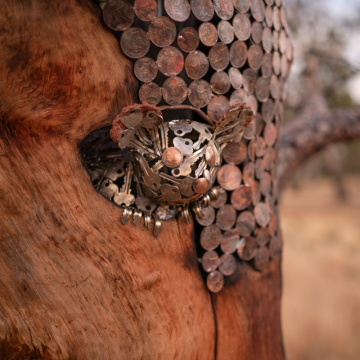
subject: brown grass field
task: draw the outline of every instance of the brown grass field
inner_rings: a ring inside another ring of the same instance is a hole
[[[287,189],[283,194],[281,210],[284,245],[283,260],[283,286],[282,319],[285,349],[288,360],[360,360],[360,177],[347,177],[348,201],[344,204],[337,201],[334,186],[330,180],[322,179],[302,182],[298,189]]]

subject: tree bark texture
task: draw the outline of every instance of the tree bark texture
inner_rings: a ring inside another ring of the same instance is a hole
[[[122,210],[108,201],[95,191],[81,162],[78,144],[91,131],[111,124],[122,107],[135,102],[138,85],[132,74],[131,64],[120,51],[117,41],[103,23],[98,5],[90,0],[48,1],[1,1],[2,14],[0,18],[0,170],[0,359],[273,359],[283,359],[280,325],[280,302],[281,288],[280,257],[261,273],[253,271],[248,264],[241,264],[222,292],[211,296],[207,290],[200,272],[195,249],[193,227],[180,219],[165,222],[160,236],[156,238],[145,227],[123,226],[120,222]]]

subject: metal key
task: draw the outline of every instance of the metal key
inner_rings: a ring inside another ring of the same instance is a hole
[[[189,139],[184,139],[179,137],[175,137],[173,140],[174,146],[176,148],[185,156],[190,156],[193,152],[193,141]]]
[[[173,176],[177,177],[190,175],[191,171],[191,166],[205,153],[206,147],[203,147],[203,148],[199,150],[183,161],[183,163],[177,168],[172,170],[172,172]]]
[[[200,163],[198,167],[195,172],[195,176],[196,178],[200,177],[203,173],[207,165],[206,159],[204,158],[203,158]]]
[[[156,113],[157,112],[153,110],[149,110],[146,114],[143,120],[142,119],[141,126],[142,126],[149,130],[154,127],[158,127],[162,125],[163,123],[163,117]]]
[[[101,184],[99,187],[99,193],[105,197],[109,200],[111,200],[115,193],[119,190],[117,185],[112,182],[111,180],[107,179],[105,179]]]
[[[170,129],[178,136],[182,136],[181,137],[186,134],[191,132],[193,128],[190,120],[185,120],[183,119],[179,121],[170,121],[169,124]]]
[[[124,178],[124,183],[120,190],[120,192],[117,192],[114,196],[114,202],[119,205],[123,205],[128,206],[132,205],[135,201],[135,196],[131,194],[131,184],[134,171],[133,168],[133,164],[129,163],[127,168],[126,170],[126,174]]]
[[[124,176],[125,175],[124,162],[120,161],[113,163],[105,172],[104,177],[109,179],[113,181],[115,181],[119,178]]]
[[[136,154],[135,157],[143,173],[143,181],[146,186],[156,191],[160,189],[160,184],[161,180],[160,176],[152,171],[147,162],[140,154]]]
[[[118,139],[118,145],[120,149],[123,149],[127,147],[135,137],[135,130],[133,129],[127,129],[119,132]]]
[[[193,129],[197,131],[200,135],[199,134],[199,139],[193,146],[193,147],[195,150],[199,149],[202,143],[206,140],[210,140],[212,139],[212,135],[209,129],[209,127],[208,125],[197,122],[192,122],[192,125]]]
[[[164,173],[159,173],[160,177],[166,180],[171,182],[178,187],[182,195],[189,197],[194,196],[195,192],[192,187],[196,179],[189,176],[188,176],[183,179],[177,179],[169,175]]]
[[[142,121],[143,119],[142,110],[138,108],[137,109],[133,109],[130,114],[128,114],[122,115],[120,119],[123,124],[124,125],[128,128],[134,128],[140,124]]]
[[[161,136],[161,145],[162,151],[165,151],[168,147],[168,136],[169,128],[168,123],[164,123],[160,128]]]
[[[136,150],[137,152],[143,156],[146,154],[150,159],[155,159],[159,157],[154,153],[154,152],[152,149],[148,148],[139,141],[135,139],[131,141],[130,140],[129,146],[130,146]]]
[[[167,184],[163,184],[160,189],[161,193],[161,195],[156,199],[160,202],[169,204],[181,201],[181,196],[179,188],[175,186]]]
[[[150,131],[152,141],[154,145],[155,154],[156,154],[160,157],[162,156],[160,140],[159,136],[159,132],[157,127],[153,127]]]
[[[135,130],[136,132],[136,134],[142,143],[143,143],[147,146],[152,146],[152,141],[149,139],[147,137],[145,133],[143,128],[141,126],[137,126]]]

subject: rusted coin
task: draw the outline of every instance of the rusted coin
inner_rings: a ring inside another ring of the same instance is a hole
[[[183,159],[183,156],[179,150],[174,147],[169,147],[163,152],[162,159],[163,163],[167,166],[171,168],[174,168],[180,165]]]
[[[265,171],[265,164],[263,159],[261,158],[260,158],[256,160],[255,165],[255,175],[257,179],[261,179]]]
[[[251,0],[251,12],[256,21],[261,22],[264,20],[265,6],[263,0]]]
[[[290,38],[288,38],[287,41],[286,55],[288,60],[291,61],[292,61],[293,55],[293,47],[292,42]]]
[[[210,101],[207,108],[207,113],[211,120],[215,122],[219,121],[225,114],[230,108],[230,103],[228,99],[224,96],[214,96]]]
[[[210,47],[216,44],[218,40],[218,32],[214,24],[207,22],[200,25],[199,30],[199,37],[201,42],[205,45]]]
[[[113,0],[106,3],[103,12],[103,17],[105,22],[108,27],[116,31],[124,31],[130,28],[133,23],[135,18],[135,14],[133,10],[132,5],[126,0]]]
[[[273,213],[271,216],[271,218],[268,226],[269,232],[271,237],[274,237],[276,235],[278,227],[277,225],[278,223],[277,216]]]
[[[198,215],[195,215],[197,222],[201,225],[203,226],[207,226],[212,225],[215,219],[215,209],[210,206],[208,207],[203,207],[202,210],[203,215],[204,215],[202,219],[199,218]]]
[[[235,252],[237,248],[237,246],[240,240],[239,234],[237,230],[235,229],[230,229],[232,230],[225,231],[225,232],[222,237],[220,247],[221,245],[221,249],[224,253],[231,254]]]
[[[147,36],[146,32],[142,28],[133,27],[123,32],[120,41],[120,45],[122,50],[127,56],[131,58],[136,59],[143,57],[147,54],[150,48],[150,41]]]
[[[268,248],[265,246],[263,246],[259,248],[258,247],[256,255],[254,259],[254,265],[257,270],[261,271],[266,268],[270,261],[270,254]]]
[[[265,0],[265,2],[268,6],[272,6],[274,4],[274,0]]]
[[[238,68],[242,67],[246,62],[248,54],[248,50],[246,45],[245,42],[237,40],[231,45],[230,52],[230,61],[233,67]]]
[[[229,20],[233,17],[234,13],[234,6],[232,0],[213,0],[214,4],[214,8],[216,13],[220,19],[225,20]]]
[[[242,89],[238,89],[233,92],[230,97],[230,105],[233,106],[242,103],[247,103],[248,97],[248,96],[245,90]]]
[[[230,52],[226,44],[222,43],[217,43],[210,49],[209,54],[209,60],[210,64],[214,70],[220,71],[224,70],[228,66],[230,59]]]
[[[211,201],[210,204],[212,207],[217,209],[226,204],[227,200],[227,193],[224,189],[219,186],[212,187],[219,191],[219,195],[218,199],[214,200]]]
[[[277,131],[275,125],[271,122],[270,122],[266,124],[264,131],[264,139],[267,145],[271,147],[274,145],[277,138]]]
[[[250,161],[254,162],[255,160],[255,141],[256,139],[255,138],[251,140],[250,141],[248,144],[248,156],[250,160]]]
[[[202,266],[205,271],[210,272],[216,270],[220,263],[218,252],[211,250],[205,252],[202,258]]]
[[[183,103],[186,99],[187,95],[187,87],[185,82],[182,78],[178,77],[171,77],[166,80],[163,85],[162,92],[164,98],[167,103],[171,105],[179,105]]]
[[[191,79],[196,80],[201,78],[205,76],[209,68],[209,62],[205,54],[200,51],[195,51],[187,55],[185,62],[185,70],[187,74]]]
[[[272,8],[271,6],[267,6],[265,10],[265,18],[267,26],[271,28],[273,25],[273,13]]]
[[[263,158],[264,164],[264,169],[269,171],[272,170],[275,164],[276,156],[276,152],[274,149],[274,148],[269,147],[266,152]]]
[[[217,293],[223,288],[224,284],[224,276],[218,271],[212,271],[207,277],[206,283],[209,290],[210,291],[214,293]]]
[[[265,195],[270,193],[271,191],[271,176],[268,172],[264,172],[260,179],[260,191],[265,197]]]
[[[156,105],[161,101],[162,95],[162,91],[160,87],[156,84],[152,82],[148,83],[146,83],[141,86],[139,90],[139,98],[142,103],[146,103],[152,105]]]
[[[240,169],[236,166],[228,164],[229,165],[223,165],[218,172],[217,177],[218,182],[221,187],[229,191],[234,190],[239,187],[242,179],[242,177]]]
[[[169,76],[173,76],[177,75],[182,71],[184,64],[184,59],[182,54],[180,50],[174,47],[170,46],[164,48],[159,51],[157,58],[157,64],[158,68],[164,75]]]
[[[155,79],[156,75],[157,77],[158,70],[156,62],[151,58],[147,57],[143,57],[145,58],[138,59],[135,64],[134,67],[134,72],[136,77],[141,81],[146,82],[150,82]]]
[[[234,7],[241,13],[245,14],[245,13],[249,11],[250,7],[250,0],[233,0]]]
[[[182,22],[186,21],[189,17],[191,12],[191,8],[190,5],[187,0],[164,0],[164,7],[167,14],[171,19],[178,22]]]
[[[247,68],[249,69],[244,70],[243,75],[243,86],[245,90],[248,94],[250,94],[255,90],[256,84],[257,76],[253,69]]]
[[[244,166],[243,171],[243,180],[245,185],[250,187],[253,185],[255,176],[255,165],[253,162],[249,162]]]
[[[230,79],[231,85],[232,85],[234,89],[239,89],[242,87],[243,81],[242,75],[240,71],[236,68],[232,67],[228,70],[228,74]]]
[[[222,153],[222,155],[224,159],[228,164],[233,165],[238,165],[240,164],[246,159],[247,155],[247,145],[242,141],[241,141],[237,143],[233,142],[228,143],[224,149]]]
[[[265,196],[265,203],[268,207],[271,212],[271,209],[273,209],[275,201],[273,197],[270,192],[271,190],[270,188],[270,190]]]
[[[236,268],[236,260],[234,256],[230,254],[224,254],[220,257],[220,261],[219,270],[223,275],[228,276],[232,275],[235,272]]]
[[[282,29],[279,34],[279,48],[281,53],[284,54],[286,51],[287,37],[284,30]]]
[[[262,246],[268,244],[270,240],[270,233],[268,228],[266,227],[260,227],[262,228],[257,228],[255,231],[255,235],[257,240],[257,244],[260,246]]]
[[[230,89],[231,85],[229,75],[223,71],[218,71],[213,74],[210,80],[210,84],[213,92],[217,94],[223,94],[227,93]]]
[[[148,36],[155,45],[159,47],[165,47],[171,45],[175,41],[176,37],[176,27],[173,21],[169,18],[165,16],[161,16],[154,19],[150,24],[148,31]]]
[[[248,40],[251,34],[251,23],[249,19],[246,15],[242,14],[236,14],[233,19],[233,23],[232,23],[234,30],[235,35],[239,40],[243,41]]]
[[[267,205],[263,203],[259,202],[259,203],[255,205],[254,209],[254,213],[255,219],[258,224],[263,227],[267,226],[269,223],[271,218],[271,214]]]
[[[261,157],[264,156],[265,153],[267,148],[266,145],[266,143],[263,137],[259,136],[260,137],[257,137],[255,144],[255,153],[257,157]]]
[[[251,45],[248,52],[248,63],[250,67],[254,70],[256,70],[260,68],[262,63],[263,52],[261,46],[259,45]]]
[[[241,185],[233,191],[231,195],[231,203],[236,210],[240,211],[246,209],[251,203],[251,188],[245,185]]]
[[[274,73],[271,77],[270,82],[270,91],[271,95],[275,100],[279,99],[281,95],[280,91],[279,82],[277,77]]]
[[[236,226],[236,227],[238,231],[241,236],[248,236],[254,231],[255,227],[255,219],[253,214],[249,211],[244,211],[242,212],[241,212],[237,219]]]
[[[243,136],[243,138],[250,140],[255,137],[256,131],[256,123],[254,118],[248,125],[247,128],[245,128]]]
[[[134,7],[134,9],[135,13],[140,20],[145,21],[151,21],[155,19],[157,15],[158,8],[156,0],[135,0]]]
[[[273,259],[279,258],[281,256],[282,250],[282,241],[279,233],[278,235],[272,238],[269,245],[270,257]]]
[[[191,8],[194,15],[197,19],[201,21],[206,22],[210,21],[212,19],[214,15],[214,6],[211,0],[191,0],[190,5],[191,3]]]
[[[253,185],[251,186],[252,190],[252,201],[253,205],[255,205],[260,202],[261,197],[260,186],[259,182],[256,180],[255,180]]]
[[[210,101],[212,96],[212,91],[209,83],[204,80],[200,79],[195,81],[190,84],[188,91],[188,97],[191,104],[196,107],[201,108],[202,108],[209,104]]]
[[[234,39],[234,30],[232,26],[228,21],[223,20],[218,23],[217,28],[218,34],[220,39],[223,43],[228,44],[232,43]]]
[[[216,223],[218,227],[222,230],[228,230],[232,228],[235,223],[236,219],[236,210],[229,204],[227,204],[218,209],[216,219]]]
[[[222,234],[221,231],[216,224],[215,224],[208,226],[203,229],[200,236],[200,243],[202,247],[206,250],[213,250],[219,246],[222,238]]]
[[[251,36],[252,40],[257,44],[259,44],[262,40],[262,34],[263,30],[262,26],[258,21],[257,23],[256,21],[252,23]]]
[[[267,123],[273,122],[272,121],[274,117],[274,103],[272,99],[268,99],[262,106],[262,112],[263,120]]]
[[[262,115],[259,113],[257,113],[255,118],[256,126],[256,135],[259,136],[260,136],[264,127],[264,123]]]
[[[246,237],[245,238],[245,244],[240,255],[238,251],[238,254],[239,256],[242,260],[247,261],[248,261],[254,258],[256,254],[257,250],[257,244],[256,239],[252,236],[248,236]]]
[[[262,65],[261,68],[261,72],[263,77],[268,78],[272,75],[272,55],[269,53],[265,53],[263,57]]]
[[[288,31],[288,27],[287,16],[285,7],[281,7],[280,10],[280,14],[281,22],[283,26],[286,30],[287,31]]]
[[[281,57],[281,65],[280,63],[281,71],[281,75],[283,78],[287,78],[289,70],[290,70],[289,67],[287,59],[286,54],[283,54]]]
[[[250,95],[248,96],[247,105],[249,106],[255,116],[257,114],[258,106],[258,102],[254,95]]]
[[[194,191],[198,194],[204,194],[207,192],[209,185],[209,181],[205,178],[203,177],[198,179],[194,182],[193,187]]]
[[[198,33],[195,29],[190,27],[186,27],[180,31],[177,40],[178,44],[181,50],[185,52],[191,52],[196,50],[199,45],[199,37]]]
[[[279,32],[275,30],[274,30],[272,35],[272,39],[273,47],[275,51],[278,51],[279,47]]]
[[[265,102],[268,100],[270,93],[270,80],[262,76],[257,79],[255,92],[256,94],[257,99],[261,102]]]
[[[281,27],[281,21],[279,8],[276,6],[274,6],[273,9],[273,25],[276,31],[280,31]]]
[[[272,50],[272,45],[273,47],[272,40],[272,33],[269,27],[265,27],[263,30],[262,37],[262,44],[264,49],[266,53],[270,53]]]

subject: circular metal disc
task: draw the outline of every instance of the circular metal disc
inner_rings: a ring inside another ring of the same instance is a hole
[[[251,140],[250,141],[248,144],[248,156],[250,160],[250,161],[254,162],[255,160],[255,138]]]
[[[256,135],[259,136],[261,135],[263,129],[265,124],[264,123],[262,114],[258,113],[257,113],[255,117],[256,127]],[[263,104],[262,107],[264,106]]]
[[[261,66],[262,65],[263,51],[260,45],[251,45],[248,52],[248,63],[250,67],[254,70],[258,70]]]
[[[241,185],[233,191],[231,195],[231,203],[236,210],[240,211],[246,209],[251,203],[251,198],[252,192],[250,187],[245,185]]]
[[[120,41],[120,45],[122,50],[127,56],[131,58],[136,59],[143,57],[147,54],[150,48],[151,43],[147,36],[146,32],[142,29],[137,27],[132,27],[125,31],[122,35]]]
[[[220,72],[215,72],[212,76],[210,80],[210,84],[213,92],[217,94],[223,94],[227,93],[230,89],[231,85],[230,80],[228,74],[222,71],[218,71]]]
[[[210,49],[209,54],[209,60],[210,64],[214,70],[220,71],[224,70],[228,66],[230,58],[230,52],[227,45],[223,43],[217,43]]]
[[[234,30],[232,26],[228,21],[223,20],[218,23],[217,28],[218,34],[220,39],[223,43],[228,44],[232,43],[234,39]]]
[[[197,19],[201,21],[206,22],[210,21],[212,19],[214,15],[214,6],[211,0],[191,0],[190,5],[191,3],[191,8],[194,15]]]
[[[233,106],[234,106],[241,103],[247,103],[248,97],[248,95],[245,90],[241,89],[238,89],[233,92],[230,97],[230,105]]]
[[[242,179],[242,175],[240,170],[237,166],[231,165],[223,165],[218,172],[217,177],[218,182],[220,186],[226,190],[230,191],[234,190],[238,187],[239,187]]]
[[[228,74],[230,79],[231,85],[232,85],[234,89],[240,89],[242,86],[243,82],[243,78],[241,72],[236,68],[232,67],[228,70]]]
[[[179,46],[182,51],[187,52],[191,52],[196,50],[196,49],[199,45],[199,37],[198,33],[194,28],[188,27],[183,29],[179,32],[179,33],[177,41]]]
[[[218,271],[212,271],[207,277],[206,283],[209,290],[210,291],[214,293],[216,293],[220,291],[223,288],[224,284],[224,276]]]
[[[188,96],[190,103],[194,106],[198,108],[202,108],[209,104],[210,101],[212,96],[212,91],[209,83],[204,80],[199,80],[194,81],[190,85],[188,91]]]
[[[232,0],[214,0],[214,8],[216,13],[219,17],[220,19],[225,20],[229,20],[233,17],[234,13],[234,6]]]
[[[255,153],[257,157],[261,157],[265,154],[267,149],[266,144],[264,138],[259,136],[260,137],[257,137],[255,144]]]
[[[154,19],[150,24],[148,31],[148,36],[155,45],[159,47],[165,47],[171,45],[175,40],[177,32],[176,31],[176,27],[173,21],[169,18],[165,16],[161,16]]]
[[[255,231],[255,233],[258,245],[261,246],[266,245],[270,240],[270,232],[268,228],[257,228]]]
[[[270,123],[273,119],[274,115],[274,103],[272,99],[268,99],[262,106],[262,115],[263,119],[266,123]]]
[[[236,217],[237,215],[236,211],[231,204],[227,204],[218,209],[216,219],[216,223],[221,230],[227,230],[231,229],[234,225],[236,221]]]
[[[135,64],[134,67],[134,72],[136,77],[141,81],[146,82],[150,82],[155,79],[156,75],[157,77],[158,70],[156,62],[151,58],[147,57],[143,57],[145,58],[138,59]]]
[[[284,54],[286,52],[287,38],[287,37],[284,30],[281,30],[279,36],[279,48],[281,53]]]
[[[256,95],[257,99],[261,102],[265,102],[268,100],[270,93],[270,83],[269,79],[263,77],[259,77],[257,80],[256,85]]]
[[[252,236],[247,236],[245,240],[245,245],[241,252],[239,252],[240,249],[238,249],[238,253],[239,257],[244,260],[247,261],[249,261],[255,257],[257,252],[257,243],[256,238],[255,238]]]
[[[272,27],[273,25],[273,15],[272,8],[271,6],[267,6],[265,10],[265,18],[267,26]]]
[[[103,12],[103,17],[105,22],[108,27],[116,31],[123,31],[128,29],[133,23],[135,18],[135,14],[131,4],[126,0],[113,0],[106,3]]]
[[[205,252],[202,258],[202,266],[205,271],[210,272],[216,270],[216,269],[220,263],[219,257],[217,252],[212,250],[210,250]]]
[[[265,27],[263,30],[262,37],[262,44],[265,51],[265,52],[270,53],[272,49],[272,33],[269,27]]]
[[[245,13],[249,11],[250,7],[250,0],[233,0],[234,7],[241,13]]]
[[[279,82],[277,77],[274,73],[271,77],[270,84],[270,91],[271,95],[275,100],[280,98],[280,93]]]
[[[157,57],[157,64],[158,68],[164,75],[169,76],[173,76],[177,75],[182,71],[184,64],[184,59],[182,54],[180,50],[174,47],[169,46],[160,50]]]
[[[255,174],[256,178],[261,179],[261,178],[265,171],[265,163],[263,159],[260,158],[256,160],[255,165]],[[260,188],[259,186],[259,190],[260,192]]]
[[[253,214],[249,211],[243,211],[238,217],[236,223],[236,227],[238,231],[241,236],[249,236],[254,231],[255,227],[255,219]]]
[[[279,47],[279,32],[275,30],[274,30],[272,34],[272,39],[273,47],[275,51],[278,51]]]
[[[262,40],[262,35],[263,29],[261,24],[260,23],[255,21],[255,22],[252,23],[251,37],[253,41],[257,44],[259,44]]]
[[[276,75],[279,75],[280,73],[280,55],[278,51],[275,51],[273,54],[272,60],[273,66],[274,71]]]
[[[274,0],[265,0],[265,2],[268,6],[272,6],[274,4]]]
[[[259,203],[255,205],[254,212],[255,219],[258,224],[262,227],[264,227],[268,225],[270,221],[271,217],[271,215],[269,209],[266,204],[262,203]]]
[[[251,95],[248,97],[247,104],[251,109],[255,116],[257,114],[258,108],[258,102],[254,95]]]
[[[248,51],[246,43],[242,41],[238,40],[231,45],[230,52],[230,61],[233,67],[238,68],[242,67],[246,62],[248,54]]]
[[[155,0],[135,0],[134,9],[135,12],[138,18],[143,21],[151,21],[156,18],[158,9],[157,1]]]
[[[276,6],[274,6],[273,11],[273,25],[276,31],[280,31],[281,27],[281,20],[279,8]]]
[[[260,185],[258,181],[256,180],[255,179],[253,186],[251,187],[252,189],[252,201],[253,205],[255,205],[260,202],[261,196],[260,189]]]
[[[213,250],[219,246],[221,241],[222,235],[221,231],[216,224],[215,224],[208,226],[203,229],[200,236],[200,243],[202,247],[206,250]]]
[[[214,189],[218,190],[220,194],[218,198],[219,199],[213,200],[209,203],[212,207],[217,209],[221,207],[226,204],[227,200],[227,193],[224,189],[219,186],[215,186]]]
[[[225,232],[221,240],[221,244],[220,246],[222,251],[227,254],[231,254],[235,252],[239,243],[240,239],[238,231],[236,229],[232,229]]]
[[[272,57],[270,53],[265,53],[263,57],[261,68],[262,76],[266,78],[269,78],[272,74]]]
[[[244,41],[248,39],[250,39],[249,38],[251,34],[251,23],[249,19],[246,15],[242,14],[236,14],[233,20],[233,26],[236,37],[240,40]]]
[[[275,126],[272,122],[268,122],[270,123],[267,123],[264,129],[264,138],[267,145],[271,147],[274,145],[277,138],[277,130]]]
[[[281,57],[281,66],[280,64],[281,70],[281,75],[283,78],[287,78],[290,69],[289,68],[289,64],[285,54],[284,53]]]
[[[201,78],[205,76],[209,68],[209,63],[208,59],[205,54],[200,51],[195,51],[187,55],[185,62],[185,70],[187,74],[191,79],[196,80]]]
[[[208,226],[212,224],[214,222],[215,218],[215,209],[210,206],[208,207],[203,207],[202,209],[203,217],[201,220],[197,215],[195,216],[198,223],[203,226]]]
[[[190,15],[191,9],[190,5],[187,0],[164,0],[164,7],[166,12],[171,19],[178,22],[182,22],[186,21],[189,17]]]
[[[255,166],[253,162],[249,162],[244,166],[243,171],[243,178],[244,184],[251,187],[254,183],[255,171]]]
[[[161,89],[157,84],[150,82],[151,83],[146,83],[141,86],[139,90],[139,97],[141,102],[143,103],[147,103],[151,105],[156,105],[160,102],[162,97],[162,93]]]
[[[251,0],[251,12],[256,21],[261,22],[264,20],[265,8],[265,6],[263,0]]]
[[[271,191],[271,187],[272,183],[271,176],[268,172],[264,172],[260,180],[260,190],[261,192],[264,196],[269,194]]]
[[[228,143],[224,149],[222,153],[222,155],[224,159],[228,164],[233,165],[238,165],[240,164],[246,159],[247,155],[247,145],[242,141],[241,141],[237,143],[233,142]]]
[[[216,28],[214,24],[207,22],[200,25],[199,30],[199,37],[201,42],[205,45],[210,47],[216,44],[218,40],[218,33]]]
[[[223,275],[228,276],[232,275],[235,272],[236,268],[236,260],[234,256],[230,254],[224,254],[220,257],[220,261],[219,270]]]
[[[162,90],[163,94],[163,96],[166,102],[171,105],[179,105],[183,103],[186,99],[187,95],[187,86],[185,82],[182,78],[178,77],[171,77],[164,82]]]
[[[270,254],[269,249],[265,246],[261,246],[261,247],[257,249],[257,251],[256,255],[254,259],[254,265],[257,270],[261,271],[266,268],[270,261]]]
[[[215,122],[219,121],[225,114],[230,108],[230,104],[228,99],[224,96],[214,96],[210,101],[207,108],[207,113],[211,120]]]
[[[251,93],[255,90],[256,83],[257,77],[256,73],[252,69],[248,68],[243,73],[243,86],[246,92],[250,94]]]
[[[249,140],[253,138],[254,138],[256,131],[256,126],[255,119],[254,119],[248,124],[247,128],[245,128],[243,136],[244,138]]]

